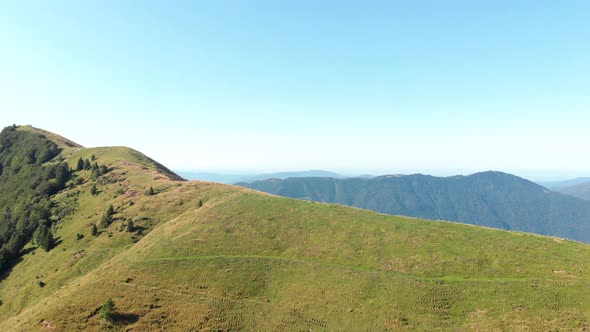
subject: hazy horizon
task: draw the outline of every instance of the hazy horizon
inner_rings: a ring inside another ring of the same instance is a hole
[[[314,171],[323,171],[336,173],[345,177],[355,177],[365,175],[381,176],[384,175],[401,175],[422,174],[440,177],[444,177],[460,175],[464,176],[487,171],[498,171],[518,176],[534,182],[546,182],[570,180],[578,178],[590,177],[587,173],[567,173],[555,171],[538,172],[523,170],[510,170],[488,169],[471,170],[465,169],[367,169],[322,169],[318,168],[302,169],[293,168],[279,169],[190,169],[176,168],[172,171],[185,173],[227,175],[261,175],[266,174]]]
[[[498,1],[491,3],[456,1],[380,2],[302,1],[207,2],[183,1],[175,3],[148,1],[139,6],[117,1],[94,3],[36,1],[27,3],[6,3],[0,13],[0,107],[3,111],[3,125],[31,125],[58,133],[85,146],[127,145],[176,170],[236,170],[269,172],[318,169],[343,173],[419,173],[449,175],[498,170],[534,180],[557,180],[590,175],[590,154],[586,153],[590,98],[587,89],[590,78],[588,33],[590,25],[585,14],[590,10],[590,3],[579,1],[556,2],[540,1]]]

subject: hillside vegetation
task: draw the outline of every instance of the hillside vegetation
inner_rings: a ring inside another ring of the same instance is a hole
[[[382,176],[369,179],[357,178],[342,179],[324,178],[291,178],[283,180],[272,179],[250,183],[240,183],[239,185],[277,195],[294,198],[347,205],[395,215],[404,215],[428,219],[453,221],[508,230],[515,230],[567,238],[590,243],[590,202],[550,191],[543,187],[527,180],[511,175],[499,172],[483,172],[467,176],[437,177],[418,174],[403,176]]]
[[[61,149],[51,140],[24,130],[17,131],[15,127],[8,127],[0,133],[0,272],[6,270],[18,256],[24,245],[35,237],[38,242],[42,243],[46,250],[53,246],[54,239],[49,238],[48,226],[51,222],[52,212],[58,215],[62,212],[55,208],[50,197],[63,189],[71,174],[69,167],[61,158],[57,158]],[[55,162],[47,163],[55,157]]]
[[[0,286],[0,326],[7,331],[44,331],[101,330],[142,331],[165,330],[359,331],[392,330],[582,330],[590,328],[590,245],[566,240],[459,224],[385,215],[349,207],[282,198],[234,186],[182,180],[152,160],[129,148],[90,148],[72,147],[63,149],[49,164],[63,158],[73,171],[64,188],[50,198],[56,211],[67,206],[69,212],[52,218],[51,230],[59,243],[47,252],[28,242],[22,253],[22,260],[4,274]],[[99,175],[92,168],[77,170],[80,158],[108,169]]]

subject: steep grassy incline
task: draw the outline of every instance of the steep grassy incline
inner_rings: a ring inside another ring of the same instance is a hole
[[[53,227],[60,242],[53,250],[46,252],[29,245],[22,259],[0,283],[0,326],[7,331],[53,330],[58,331],[111,329],[134,331],[172,330],[261,330],[265,331],[402,330],[581,330],[590,328],[590,246],[572,241],[445,222],[435,222],[403,217],[388,216],[348,207],[300,201],[272,196],[242,188],[211,183],[176,181],[130,149],[122,148],[71,149],[62,152],[73,168],[78,159],[95,157],[96,163],[108,165],[110,171],[92,180],[89,170],[75,172],[71,185],[54,197],[56,205],[73,207],[71,211]],[[102,216],[110,203],[114,206],[113,222],[95,236],[90,235],[91,224],[100,224]],[[100,318],[100,307],[110,297],[117,304],[112,324]],[[131,219],[134,229],[126,227]]]

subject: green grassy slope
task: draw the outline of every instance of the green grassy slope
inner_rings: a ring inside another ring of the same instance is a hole
[[[281,180],[275,179],[237,184],[253,189],[286,197],[304,199],[319,202],[334,203],[357,207],[394,215],[404,215],[427,219],[456,221],[468,224],[554,236],[590,243],[590,202],[573,197],[552,192],[541,186],[519,177],[504,173],[488,171],[465,176],[437,177],[418,174],[398,176],[381,176],[368,179],[358,178],[335,179],[331,178],[292,178]]]
[[[178,181],[132,150],[124,148],[71,149],[62,152],[73,166],[79,157],[88,158],[94,154],[100,164],[108,164],[113,170],[95,180],[89,180],[89,170],[76,175],[86,181],[62,192],[55,198],[56,203],[75,207],[75,211],[59,222],[54,231],[62,242],[50,252],[34,249],[0,282],[0,326],[7,331],[53,330],[58,331],[107,329],[137,331],[166,330],[291,330],[295,331],[350,330],[579,330],[590,328],[590,246],[572,241],[458,224],[389,216],[354,208],[286,199],[242,188],[211,183]],[[90,224],[97,224],[109,203],[115,207],[115,222],[96,237],[90,235]],[[114,325],[104,322],[98,315],[99,307],[110,297],[117,306]],[[130,219],[140,231],[128,232],[124,226]],[[99,189],[96,196],[89,192],[93,183]],[[156,195],[145,194],[150,185],[155,189]]]

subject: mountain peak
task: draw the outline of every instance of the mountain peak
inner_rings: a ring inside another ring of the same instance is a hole
[[[27,125],[23,126],[12,126],[17,130],[22,131],[26,131],[31,132],[42,135],[52,141],[62,149],[71,148],[83,148],[83,146],[64,137],[49,131],[31,126],[32,125]]]
[[[120,165],[139,164],[141,170],[146,171],[151,170],[172,180],[181,181],[184,179],[163,165],[151,158],[138,151],[128,147],[123,146],[101,147],[86,148],[79,144],[69,139],[55,133],[39,128],[34,127],[30,125],[20,126],[13,125],[5,129],[27,132],[42,136],[54,143],[61,149],[60,155],[67,160],[71,167],[75,168],[78,159],[100,158],[101,160],[109,165]]]

